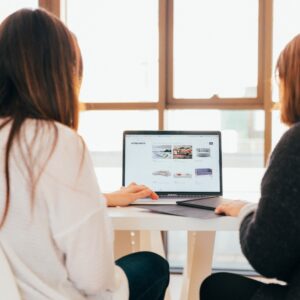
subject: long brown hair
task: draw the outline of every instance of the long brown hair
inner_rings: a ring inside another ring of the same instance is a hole
[[[4,121],[0,126],[0,130],[9,123],[11,124],[5,151],[5,163],[6,197],[3,215],[1,220],[0,227],[4,224],[9,208],[10,198],[10,176],[9,161],[10,153],[14,140],[20,141],[20,131],[23,123],[28,118],[36,120],[36,133],[38,133],[40,120],[45,120],[56,129],[56,138],[53,144],[53,150],[57,140],[57,129],[54,122],[59,122],[76,130],[78,126],[79,106],[78,95],[82,72],[82,63],[80,51],[75,37],[61,21],[53,15],[41,9],[32,10],[22,9],[7,17],[0,25],[0,116]],[[26,164],[29,174],[32,166]],[[31,188],[34,189],[34,181]]]
[[[276,67],[276,72],[279,77],[280,85],[280,101],[281,121],[290,126],[300,121],[300,35],[297,35],[288,43],[281,53],[278,59]]]

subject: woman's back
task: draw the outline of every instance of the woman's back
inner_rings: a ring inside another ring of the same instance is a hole
[[[0,232],[0,239],[14,271],[23,299],[86,299],[85,295],[105,299],[106,290],[112,290],[114,267],[111,226],[107,217],[105,201],[101,196],[90,159],[81,139],[75,132],[67,127],[57,123],[53,127],[49,122],[29,119],[22,126],[20,134],[20,141],[13,144],[9,163],[10,173],[10,205],[6,221]],[[0,157],[4,157],[7,138],[11,125],[7,124],[0,132]],[[5,199],[4,160],[0,158],[0,198]],[[33,172],[28,172],[27,163],[33,168]],[[35,191],[30,187],[32,182],[36,182]],[[0,204],[1,212],[5,208],[2,200]],[[57,141],[55,146],[55,129],[57,127]]]
[[[142,252],[126,256],[114,263],[113,242],[113,232],[106,210],[106,201],[100,192],[89,154],[82,140],[76,133],[79,115],[79,93],[83,68],[79,46],[73,33],[55,16],[42,9],[31,10],[22,9],[7,17],[0,25],[0,242],[11,264],[24,300],[47,300],[120,299],[127,299],[129,292],[131,299],[141,299],[162,300],[169,281],[169,265],[163,258],[153,253]],[[157,197],[154,192],[142,185],[134,185],[111,194],[111,201],[114,205],[123,204],[123,198],[126,194],[125,204],[147,196]]]

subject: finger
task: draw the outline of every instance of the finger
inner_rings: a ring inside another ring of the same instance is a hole
[[[149,188],[145,187],[147,186],[141,185],[131,185],[133,186],[128,186],[128,192],[133,193],[135,193]]]
[[[135,193],[135,197],[138,199],[140,198],[144,198],[149,197],[152,193],[153,192],[149,189],[143,189],[142,191]]]
[[[226,213],[226,207],[227,209],[226,205],[222,204],[218,206],[215,208],[215,213],[218,214]]]
[[[148,187],[144,186],[144,188],[150,191],[149,197],[153,200],[157,200],[159,197],[157,193],[152,190]]]
[[[134,182],[132,182],[127,186],[133,186],[138,185]]]
[[[152,190],[151,196],[150,194],[151,199],[156,200],[159,198],[158,194],[153,191]]]

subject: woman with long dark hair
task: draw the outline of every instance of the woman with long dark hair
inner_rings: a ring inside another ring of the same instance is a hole
[[[104,195],[100,192],[89,154],[83,141],[77,133],[79,109],[78,95],[82,76],[82,64],[80,51],[75,37],[59,19],[45,11],[24,9],[16,12],[5,19],[0,26],[0,218],[0,243],[8,258],[16,278],[22,299],[38,300],[47,299],[112,299],[123,294],[121,287],[126,287],[129,281],[130,299],[163,299],[169,279],[168,264],[164,259],[154,253],[142,252],[126,256],[116,262],[120,267],[115,265],[113,254],[113,231],[107,214],[106,205],[125,205],[138,198],[148,196],[156,199],[157,195],[145,186],[133,184],[114,193]]]

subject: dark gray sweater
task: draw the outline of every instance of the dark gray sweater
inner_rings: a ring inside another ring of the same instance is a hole
[[[283,136],[272,153],[268,167],[261,183],[261,196],[258,207],[256,212],[246,216],[241,225],[240,232],[240,241],[243,252],[255,270],[262,275],[271,278],[276,278],[286,282],[288,286],[282,286],[271,284],[263,287],[254,295],[253,300],[278,300],[293,300],[300,299],[300,123],[297,123],[288,130]]]

